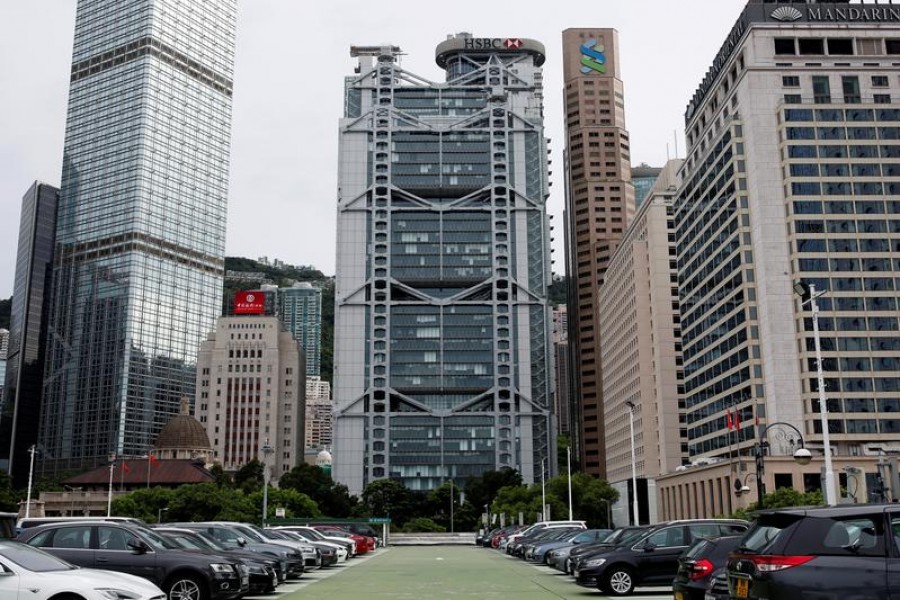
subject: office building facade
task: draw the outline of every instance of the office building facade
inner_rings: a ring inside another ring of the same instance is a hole
[[[636,211],[641,205],[652,189],[657,179],[662,171],[662,169],[657,167],[652,167],[644,163],[631,168],[631,177],[635,192],[635,201]]]
[[[569,435],[572,423],[570,398],[569,369],[568,314],[566,305],[555,306],[552,312],[552,341],[555,360],[554,364],[555,374],[554,412],[557,424],[557,433]]]
[[[331,395],[331,387],[329,382],[321,379],[321,377],[306,377],[306,399],[305,444],[307,448],[323,448],[332,446],[333,436],[333,411],[334,405]]]
[[[320,376],[321,358],[322,310],[322,290],[307,282],[299,282],[287,288],[280,288],[278,292],[279,314],[285,327],[292,333],[304,350],[307,362],[306,369],[307,377],[316,377]]]
[[[597,298],[610,260],[635,212],[635,192],[631,180],[629,133],[625,128],[624,87],[619,75],[618,32],[612,29],[568,29],[563,32],[564,95],[566,106],[566,143],[565,158],[566,180],[566,268],[569,284],[568,313],[573,326],[570,338],[572,412],[580,426],[572,432],[583,472],[604,478],[606,465],[604,435],[599,314],[597,310]]]
[[[633,505],[632,477],[635,473],[640,484],[637,489],[641,524],[659,521],[654,482],[659,475],[674,471],[687,458],[687,444],[681,388],[682,371],[678,319],[678,297],[673,205],[679,182],[677,172],[682,162],[673,160],[668,163],[638,210],[610,264],[598,301],[601,344],[601,365],[604,372],[603,387],[607,479],[621,494],[614,511],[621,511],[615,522],[635,522],[629,515]],[[634,438],[630,435],[633,418]],[[635,452],[632,464],[632,441]]]
[[[176,3],[165,0],[141,0],[124,5],[112,0],[79,0],[77,8],[67,124],[53,269],[52,308],[49,315],[48,350],[39,438],[42,449],[41,468],[46,473],[93,467],[109,460],[110,455],[129,456],[145,454],[161,428],[178,412],[181,396],[193,397],[197,349],[219,314],[223,272],[236,9],[234,0]]]
[[[797,282],[812,284],[824,294],[817,299],[830,448],[836,458],[900,451],[900,362],[900,313],[897,306],[900,234],[900,88],[895,65],[900,59],[900,8],[870,4],[825,3],[781,4],[749,1],[689,105],[685,117],[688,150],[675,209],[689,453],[694,464],[748,454],[762,432],[754,423],[783,432],[765,436],[773,455],[790,455],[797,444],[795,428],[816,456],[802,478],[766,471],[767,489],[780,485],[820,490],[823,442],[811,304],[792,291]],[[675,476],[663,501],[678,507]]]
[[[275,480],[301,462],[304,454],[305,366],[298,343],[289,332],[284,331],[277,317],[260,315],[219,317],[215,329],[201,345],[198,358],[194,415],[205,429],[212,446],[213,460],[231,473],[255,459],[268,462]]]
[[[555,466],[555,436],[552,414],[553,368],[547,288],[550,282],[547,151],[542,110],[544,47],[536,41],[520,38],[478,38],[459,33],[438,45],[435,60],[446,72],[446,81],[433,82],[399,67],[399,47],[354,47],[350,53],[360,59],[356,74],[345,80],[345,114],[340,125],[340,150],[336,287],[334,477],[356,494],[372,481],[391,477],[412,489],[429,490],[445,482],[505,467],[517,469],[526,481],[535,481],[542,460]]]
[[[53,259],[58,195],[59,189],[36,181],[23,196],[20,220],[14,287],[10,317],[10,328],[4,391],[0,417],[0,460],[18,488],[26,486],[30,456],[28,449],[38,441],[36,425],[39,421],[42,393],[42,380],[44,368],[47,320],[50,290],[50,271]]]

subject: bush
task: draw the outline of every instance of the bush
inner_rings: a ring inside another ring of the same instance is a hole
[[[434,522],[432,519],[428,518],[419,517],[408,521],[402,529],[403,532],[409,533],[432,532],[446,532],[446,528]]]

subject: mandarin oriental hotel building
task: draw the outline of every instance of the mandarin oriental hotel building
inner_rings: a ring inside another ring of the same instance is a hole
[[[811,304],[792,289],[797,282],[816,285],[818,308],[827,428],[840,501],[865,501],[887,473],[875,464],[881,456],[896,467],[894,456],[900,454],[900,310],[900,6],[868,3],[775,3],[753,0],[747,4],[686,111],[687,154],[675,211],[688,445],[691,467],[659,482],[664,519],[696,515],[703,506],[709,516],[729,511],[734,489],[746,484],[756,494],[752,453],[758,440],[768,445],[764,481],[767,491],[789,486],[805,492],[823,489],[823,431]],[[813,453],[813,462],[801,469],[789,458],[800,442],[798,432]]]
[[[334,476],[356,494],[369,482],[388,477],[416,490],[430,490],[445,482],[505,467],[516,468],[527,482],[539,479],[542,461],[555,466],[552,412],[553,367],[547,287],[551,279],[549,253],[547,142],[543,131],[542,72],[545,48],[536,41],[517,38],[478,38],[461,33],[437,45],[436,61],[446,72],[446,82],[433,82],[399,67],[399,47],[354,47],[350,53],[360,60],[355,74],[345,80],[345,114],[340,124],[337,270],[336,274]]]

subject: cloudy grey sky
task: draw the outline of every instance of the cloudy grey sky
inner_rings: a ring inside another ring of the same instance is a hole
[[[552,140],[553,182],[549,210],[556,218],[555,271],[563,268],[561,220],[563,205],[562,159],[563,141],[561,31],[571,27],[613,27],[620,32],[620,65],[625,86],[626,122],[631,135],[632,161],[660,166],[678,149],[683,156],[683,111],[746,0],[602,0],[594,2],[520,0],[516,2],[391,0],[379,3],[363,0],[239,0],[227,254],[276,257],[289,263],[313,265],[329,275],[334,273],[337,126],[342,110],[342,78],[352,73],[356,61],[349,56],[349,46],[390,43],[404,49],[403,66],[428,79],[444,79],[433,59],[435,46],[449,34],[467,30],[480,37],[527,37],[543,42],[548,54],[544,69],[547,131]],[[0,180],[0,299],[11,296],[22,194],[35,179],[59,185],[76,0],[10,0],[0,4]]]

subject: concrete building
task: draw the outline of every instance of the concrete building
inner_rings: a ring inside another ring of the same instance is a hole
[[[900,313],[897,306],[900,240],[900,84],[896,68],[900,53],[900,7],[867,3],[775,3],[752,0],[746,5],[687,108],[685,122],[688,149],[675,210],[689,454],[696,466],[749,454],[758,441],[767,442],[771,456],[790,456],[802,438],[815,456],[799,477],[794,471],[780,475],[766,468],[765,488],[821,489],[824,447],[817,365],[822,366],[830,447],[836,471],[846,461],[869,457],[864,478],[870,480],[880,475],[870,469],[875,456],[900,452]],[[825,294],[816,299],[823,360],[817,364],[811,305],[791,289],[801,280]],[[667,487],[694,476],[689,469],[666,481]],[[801,435],[773,436],[783,422]],[[729,430],[729,416],[743,427]]]
[[[594,476],[605,477],[606,460],[605,455],[599,315],[596,310],[596,303],[606,270],[635,212],[635,192],[631,180],[629,133],[625,128],[624,87],[620,75],[618,53],[618,33],[612,29],[579,29],[563,31],[563,60],[566,112],[566,143],[565,158],[566,180],[566,270],[569,282],[568,313],[573,326],[570,342],[572,380],[570,385],[574,416],[580,427],[573,431],[573,440],[579,452],[582,470]]]
[[[318,377],[308,377],[306,383],[306,399],[305,444],[307,448],[321,448],[330,447],[333,442],[333,415],[334,405],[331,395],[330,383]]]
[[[0,328],[0,405],[1,407],[4,400],[5,380],[7,365],[7,361],[9,342],[9,330]]]
[[[566,305],[555,306],[552,312],[552,341],[555,360],[554,364],[555,374],[554,412],[557,424],[557,433],[569,435],[572,427],[572,420],[570,396],[570,369],[569,356],[570,350],[568,340],[568,314]]]
[[[236,11],[235,0],[201,2],[78,0],[53,271],[47,359],[39,434],[42,450],[40,470],[46,476],[106,464],[110,455],[128,456],[144,453],[168,420],[178,412],[181,396],[194,397],[196,352],[219,313],[223,281]]]
[[[679,183],[677,172],[682,162],[674,159],[666,165],[635,216],[610,263],[597,304],[600,325],[601,367],[604,373],[603,386],[607,480],[620,491],[620,499],[614,510],[616,523],[633,523],[633,510],[631,412],[633,408],[635,463],[638,481],[637,492],[641,524],[659,521],[655,489],[656,478],[681,466],[688,455],[682,396],[679,392],[682,377],[677,284],[674,233],[673,202]]]
[[[57,206],[59,189],[36,181],[23,196],[18,241],[14,286],[10,315],[10,326],[5,376],[0,376],[0,382],[5,381],[0,408],[0,465],[11,476],[15,489],[26,487],[31,458],[28,449],[37,443],[42,393],[43,374],[46,356],[46,337],[51,283],[50,278],[54,252]]]
[[[215,329],[201,345],[198,358],[194,415],[204,427],[212,445],[213,457],[226,471],[233,472],[254,459],[268,462],[274,481],[303,461],[305,401],[305,364],[298,344],[291,334],[283,330],[277,316],[246,315],[218,318]]]
[[[321,360],[322,312],[322,291],[308,282],[299,282],[288,288],[280,288],[278,292],[279,314],[285,327],[301,345],[306,357],[306,371],[308,377],[318,377],[320,373]]]
[[[336,281],[334,477],[356,494],[372,481],[390,477],[415,490],[431,490],[451,477],[459,483],[468,476],[504,467],[516,468],[529,483],[543,460],[555,466],[555,428],[552,417],[553,367],[547,289],[551,280],[549,250],[547,143],[543,127],[543,44],[525,38],[482,38],[460,33],[437,45],[436,62],[446,73],[446,81],[432,82],[399,66],[400,49],[392,46],[354,47],[351,52],[360,62],[345,84],[345,115],[341,120]]]

